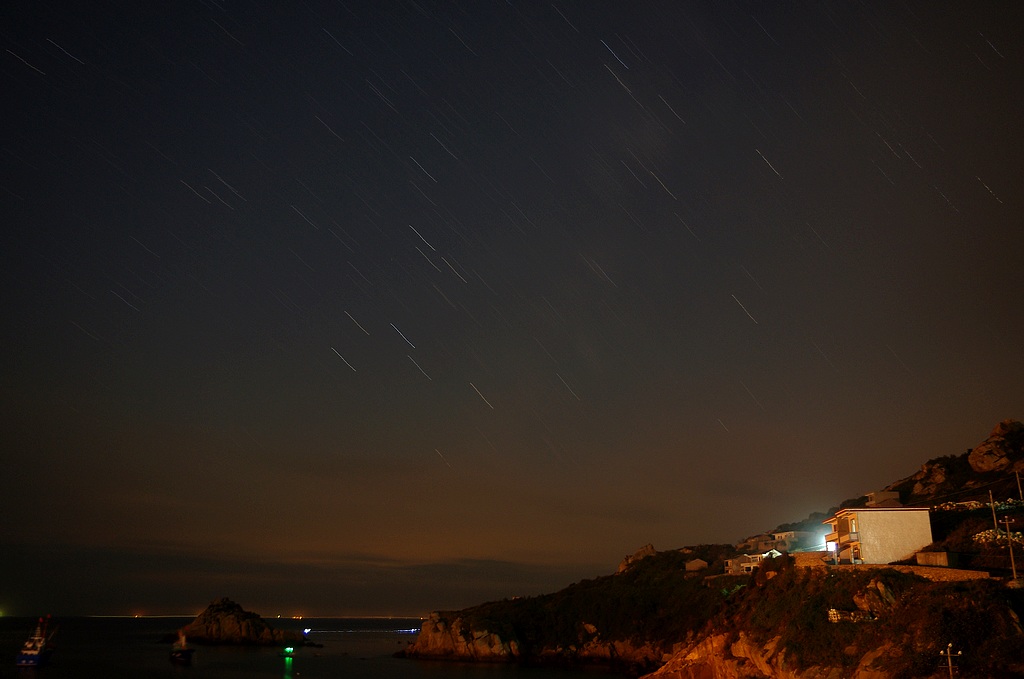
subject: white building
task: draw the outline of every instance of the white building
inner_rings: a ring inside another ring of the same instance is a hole
[[[725,559],[725,573],[730,574],[736,574],[751,573],[766,559],[780,557],[782,554],[776,550],[772,549],[764,553],[746,554],[742,554],[732,559]]]
[[[871,507],[839,510],[834,517],[822,522],[830,526],[830,532],[825,538],[833,554],[838,553],[838,561],[842,563],[886,564],[907,559],[932,542],[929,514],[928,508],[890,507]]]

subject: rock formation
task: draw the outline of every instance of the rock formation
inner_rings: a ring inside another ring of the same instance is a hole
[[[872,663],[889,649],[885,646],[865,655],[857,666],[848,668],[816,667],[801,670],[787,666],[785,653],[778,649],[779,638],[772,639],[766,645],[753,642],[746,634],[741,633],[734,639],[724,634],[711,635],[676,656],[654,673],[645,675],[645,679],[891,679],[891,673],[872,669]]]
[[[302,632],[275,630],[256,613],[246,611],[238,604],[227,598],[220,598],[211,603],[205,610],[190,623],[179,630],[190,642],[201,644],[247,645],[268,645],[289,644],[302,645],[306,639]]]
[[[517,660],[520,656],[519,645],[515,640],[504,641],[496,634],[485,630],[481,631],[472,630],[460,616],[452,617],[435,612],[425,620],[416,641],[404,654],[413,657],[423,657],[494,662],[500,662]]]
[[[617,573],[622,573],[629,569],[634,564],[642,559],[658,553],[652,544],[648,544],[638,549],[633,555],[627,555],[619,565],[617,569]]]
[[[996,425],[986,440],[961,455],[950,455],[929,460],[913,475],[890,484],[885,490],[895,490],[900,492],[905,504],[908,500],[912,502],[937,495],[946,495],[972,488],[987,487],[1000,476],[1010,479],[1014,471],[1024,471],[1024,424],[1014,420],[1005,420]],[[1015,491],[1017,485],[1008,481],[1002,487]]]
[[[945,461],[931,461],[922,465],[921,470],[911,477],[914,483],[911,489],[912,496],[927,496],[939,494],[947,482],[947,470]]]
[[[622,640],[602,640],[594,626],[583,623],[580,643],[570,648],[558,646],[536,648],[526,653],[515,638],[505,640],[497,633],[484,629],[475,629],[458,613],[442,613],[434,612],[424,623],[416,642],[402,653],[407,657],[482,662],[515,662],[524,661],[557,664],[574,662],[637,668],[641,667],[654,668],[667,658],[660,646],[652,643],[638,643]]]
[[[796,618],[767,628],[756,620],[770,611],[763,605],[758,614],[733,617],[731,624],[722,619],[679,649],[669,660],[643,679],[886,679],[933,676],[934,662],[922,662],[921,658],[934,658],[941,645],[934,640],[935,631],[944,629],[945,620],[962,617],[985,629],[965,633],[958,642],[974,656],[962,659],[961,675],[975,677],[1022,676],[1018,651],[1001,652],[1004,646],[1015,650],[1024,639],[1024,631],[999,585],[989,582],[962,587],[945,583],[926,584],[880,572],[852,595],[853,609],[828,610],[829,623],[818,606],[798,605]],[[785,590],[795,586],[811,601],[829,589],[820,587],[831,577],[830,571],[820,570],[816,573],[786,579]],[[787,605],[769,585],[754,596],[773,598],[773,607]],[[794,635],[789,628],[795,625],[802,628]],[[893,591],[893,582],[898,583],[902,592]]]
[[[1021,446],[1024,441],[1024,426],[1021,422],[1010,420],[1004,420],[997,425],[986,440],[970,451],[968,458],[971,468],[978,472],[1000,471],[1012,467],[1019,470],[1024,468],[1024,451]]]

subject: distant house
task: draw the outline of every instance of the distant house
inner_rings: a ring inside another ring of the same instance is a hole
[[[762,553],[770,549],[774,549],[775,541],[773,534],[769,533],[762,533],[745,538],[742,542],[737,543],[736,548],[741,551]]]
[[[763,553],[743,554],[734,558],[725,560],[725,573],[730,574],[737,574],[752,573],[762,561],[768,558],[773,558],[783,555],[778,550],[771,549]]]
[[[890,507],[853,508],[842,509],[824,523],[831,528],[826,540],[834,559],[841,563],[887,564],[909,558],[933,541],[928,508]]]
[[[895,491],[875,491],[877,492],[867,493],[867,507],[898,507],[902,506],[899,497],[899,493]]]
[[[773,533],[773,543],[772,548],[782,552],[788,552],[801,549],[816,548],[820,548],[820,533],[816,535],[808,531],[797,531],[786,531],[777,533]],[[818,540],[817,544],[814,544],[816,536]]]
[[[686,572],[693,572],[703,570],[708,567],[708,562],[702,559],[697,558],[690,561],[686,562],[685,567]]]
[[[811,548],[820,548],[820,533],[816,535],[808,531],[791,530],[779,532],[757,534],[744,539],[736,545],[737,550],[747,553],[753,553],[762,554],[773,549],[782,552],[788,552]]]

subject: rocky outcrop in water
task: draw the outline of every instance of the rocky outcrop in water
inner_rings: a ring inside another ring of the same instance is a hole
[[[444,613],[434,612],[424,623],[416,642],[402,653],[406,657],[479,662],[521,662],[560,664],[596,664],[634,668],[658,666],[666,657],[664,650],[658,644],[617,640],[603,640],[594,626],[585,623],[581,625],[579,644],[564,645],[556,644],[533,646],[525,650],[516,638],[505,638],[500,634],[487,629],[478,629],[458,613]]]
[[[456,615],[452,616],[434,612],[425,620],[416,641],[404,654],[413,657],[426,657],[444,659],[501,662],[518,660],[520,656],[519,643],[515,640],[504,641],[495,633],[485,630],[473,630],[462,617]]]
[[[240,605],[227,598],[221,598],[211,603],[205,610],[190,623],[179,630],[191,643],[214,645],[273,645],[288,644],[301,645],[306,641],[302,632],[275,630],[257,614],[243,609]]]

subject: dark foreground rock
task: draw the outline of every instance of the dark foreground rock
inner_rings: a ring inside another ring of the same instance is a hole
[[[278,645],[282,644],[303,645],[307,642],[302,632],[275,630],[256,613],[244,610],[240,605],[227,598],[221,598],[211,603],[205,610],[190,623],[179,630],[190,643],[213,645]]]

